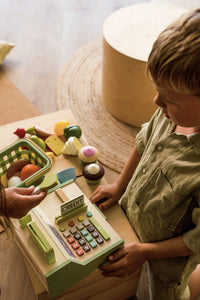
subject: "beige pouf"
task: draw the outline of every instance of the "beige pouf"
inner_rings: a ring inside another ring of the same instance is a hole
[[[141,126],[141,124],[149,120],[156,108],[153,101],[156,92],[152,83],[147,77],[146,72],[146,63],[152,46],[154,41],[160,32],[169,24],[180,15],[186,12],[187,8],[164,4],[147,3],[143,4],[136,4],[117,10],[106,19],[103,26],[103,60],[102,83],[102,99],[107,110],[116,118],[126,123],[136,126]]]

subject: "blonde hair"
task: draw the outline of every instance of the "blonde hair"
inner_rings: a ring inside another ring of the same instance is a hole
[[[154,43],[148,59],[147,69],[147,73],[158,87],[162,87],[166,85],[177,93],[185,93],[195,95],[200,97],[200,9],[196,9],[183,15],[165,29],[158,37]]]

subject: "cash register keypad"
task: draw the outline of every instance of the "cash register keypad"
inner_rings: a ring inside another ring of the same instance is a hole
[[[76,223],[72,221],[68,221],[69,229],[64,231],[63,234],[67,241],[71,246],[78,256],[81,256],[102,244],[106,241],[110,239],[110,237],[107,233],[93,216],[90,216],[90,218],[86,219],[81,216],[78,216],[77,221],[78,219],[78,224],[74,224]]]

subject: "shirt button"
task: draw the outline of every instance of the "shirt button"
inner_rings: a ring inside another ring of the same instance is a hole
[[[162,151],[163,150],[163,146],[159,145],[158,145],[157,149],[159,150],[157,151]]]
[[[143,168],[142,171],[143,174],[147,173],[146,172],[146,168]]]

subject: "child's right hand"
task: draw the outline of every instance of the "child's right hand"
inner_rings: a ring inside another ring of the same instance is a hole
[[[122,194],[119,189],[117,184],[113,183],[115,184],[103,185],[101,185],[97,187],[97,188],[93,193],[90,198],[90,199],[92,203],[96,203],[98,206],[100,210],[104,210],[111,206],[120,200]],[[101,203],[98,205],[98,203],[101,199]],[[105,201],[102,202],[102,199],[103,200]]]
[[[15,218],[20,218],[26,215],[29,211],[31,209],[37,205],[44,199],[47,194],[47,192],[41,192],[38,194],[32,194],[34,190],[34,186],[30,186],[32,187],[24,188],[13,187],[7,188],[5,189],[6,201],[6,212],[8,216],[8,217]]]

